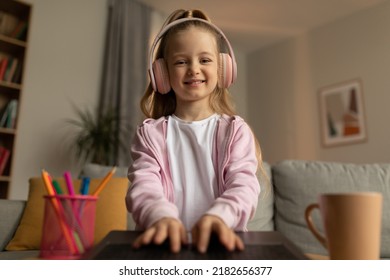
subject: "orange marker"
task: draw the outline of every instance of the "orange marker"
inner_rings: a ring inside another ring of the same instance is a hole
[[[93,194],[93,196],[97,196],[104,188],[108,182],[115,173],[116,171],[116,167],[114,167],[111,171],[107,173],[107,174],[103,179],[102,181]]]

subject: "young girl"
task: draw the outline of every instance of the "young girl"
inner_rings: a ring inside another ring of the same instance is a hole
[[[160,41],[155,61],[150,61],[150,73],[151,82],[141,102],[141,108],[147,118],[138,129],[131,149],[134,162],[129,169],[129,178],[131,185],[126,197],[127,208],[132,213],[138,229],[145,230],[134,243],[135,248],[152,243],[159,244],[169,239],[171,251],[178,252],[182,245],[190,241],[187,232],[192,233],[192,242],[200,252],[206,252],[211,234],[216,234],[220,242],[229,250],[241,250],[245,248],[242,241],[234,231],[245,231],[248,220],[255,214],[260,188],[256,175],[257,168],[261,165],[260,149],[250,128],[240,117],[236,116],[227,89],[236,77],[236,67],[233,52],[224,34],[200,10],[176,10],[167,20],[151,48],[151,58],[158,41]],[[221,53],[223,42],[229,48],[229,54]]]

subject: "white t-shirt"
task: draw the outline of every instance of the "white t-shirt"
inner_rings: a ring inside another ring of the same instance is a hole
[[[217,190],[217,182],[212,160],[212,153],[214,142],[215,130],[219,115],[215,114],[208,118],[200,121],[186,122],[173,115],[168,118],[167,141],[168,158],[174,187],[175,204],[177,205],[180,214],[180,218],[187,230],[190,231],[199,218],[208,210],[216,198]]]

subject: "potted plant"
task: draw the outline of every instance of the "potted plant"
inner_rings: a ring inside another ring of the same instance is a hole
[[[72,142],[75,148],[75,154],[80,161],[84,163],[88,162],[103,165],[114,165],[117,151],[123,149],[124,145],[118,132],[122,124],[118,114],[113,110],[108,110],[102,114],[95,114],[88,109],[83,110],[73,105],[76,114],[76,118],[67,120],[68,123],[76,127],[77,131],[72,135],[73,140]]]

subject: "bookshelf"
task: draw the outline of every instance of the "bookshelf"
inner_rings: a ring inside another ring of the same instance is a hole
[[[28,29],[30,21],[31,9],[31,5],[21,1],[9,0],[1,0],[0,3],[0,198],[8,198],[12,175],[13,158],[15,150],[15,141],[17,136],[19,108],[22,99],[23,87],[23,71],[25,67],[25,63],[28,41]],[[9,152],[6,162],[4,160],[4,149]]]

